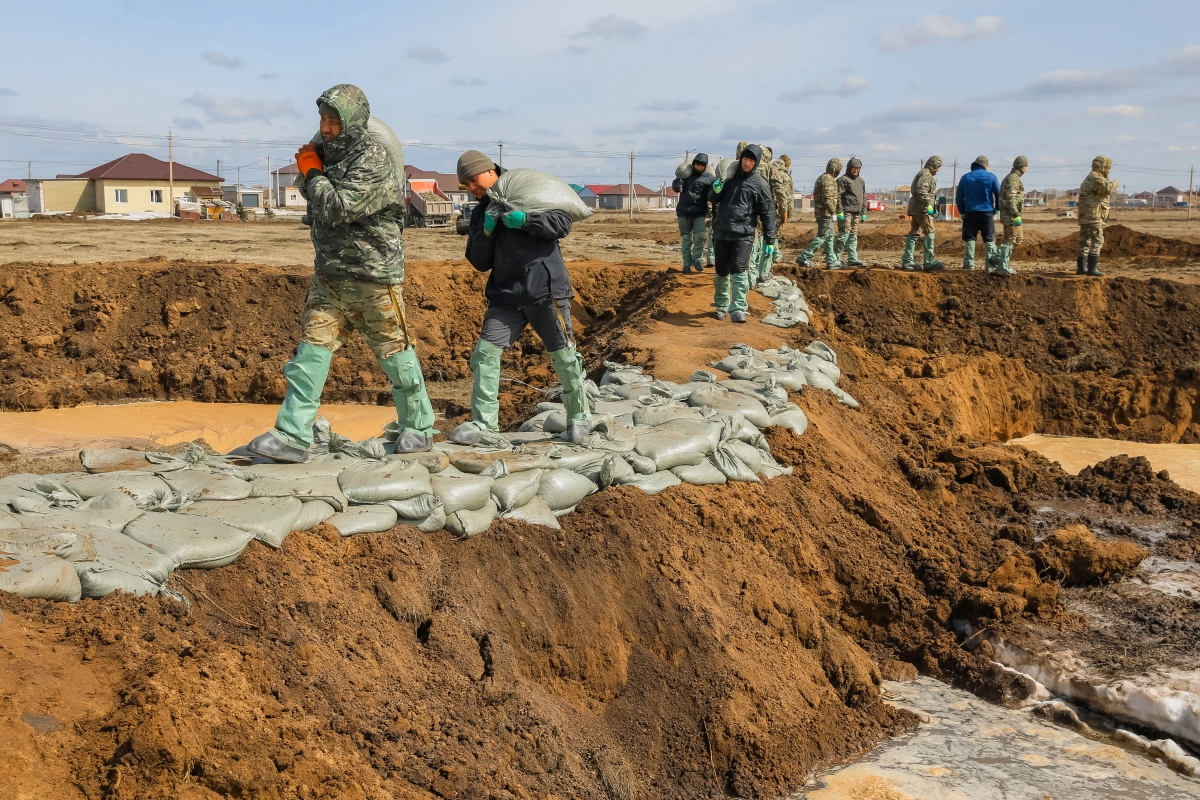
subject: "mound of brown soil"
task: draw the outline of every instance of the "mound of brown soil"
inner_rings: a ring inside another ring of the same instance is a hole
[[[1034,549],[1033,555],[1043,573],[1068,585],[1083,585],[1100,581],[1109,581],[1134,569],[1149,554],[1144,549],[1128,541],[1100,541],[1086,526],[1077,524],[1054,531]]]

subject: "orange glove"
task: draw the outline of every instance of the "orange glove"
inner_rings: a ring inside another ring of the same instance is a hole
[[[314,146],[310,143],[300,148],[296,155],[296,160],[297,166],[301,174],[307,178],[310,170],[323,170],[323,162],[320,156],[316,152]]]

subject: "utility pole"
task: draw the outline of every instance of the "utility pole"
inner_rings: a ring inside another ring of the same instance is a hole
[[[240,172],[241,166],[237,166],[237,181],[235,185],[235,205],[241,205],[241,189]]]
[[[952,188],[957,187],[957,162],[956,157],[953,162],[952,169]]]
[[[634,210],[634,200],[635,196],[634,189],[634,164],[635,156],[633,151],[631,149],[630,157],[629,188],[629,195],[628,199],[629,205],[629,217],[632,221]]]
[[[1189,173],[1188,207],[1188,220],[1190,221],[1192,216],[1193,194],[1194,172],[1194,166],[1191,166]]]
[[[169,145],[169,157],[168,161],[169,169],[169,186],[168,209],[169,218],[174,216],[173,193],[173,135],[170,127],[168,139]]]
[[[501,170],[503,167],[503,141],[498,141],[499,153],[499,160],[497,165]]]
[[[264,210],[270,208],[272,194],[271,193],[271,187],[270,155],[266,156],[267,171],[266,196],[264,206]]]
[[[27,161],[27,180],[31,180],[32,176],[31,167],[31,161]]]
[[[219,158],[217,161],[217,171],[216,173],[218,177],[222,177],[221,168],[221,161]]]

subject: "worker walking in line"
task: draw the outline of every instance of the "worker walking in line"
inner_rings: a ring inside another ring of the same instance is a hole
[[[1104,228],[1109,216],[1111,194],[1119,187],[1119,181],[1108,179],[1113,162],[1107,156],[1097,156],[1092,163],[1092,170],[1081,185],[1078,209],[1078,216],[1080,228],[1077,250],[1077,275],[1100,277],[1105,274],[1098,269],[1098,261],[1102,250],[1104,238]]]
[[[714,226],[716,269],[714,284],[714,305],[716,319],[725,319],[728,315],[734,323],[745,323],[748,309],[747,299],[751,250],[757,224],[761,223],[765,255],[773,256],[776,238],[775,211],[768,184],[755,170],[763,154],[758,145],[748,145],[742,150],[737,170],[728,181],[715,180],[710,191],[710,200],[715,206]]]
[[[994,218],[1000,197],[1000,181],[987,169],[989,162],[986,156],[980,155],[972,162],[970,169],[960,180],[956,189],[955,202],[962,224],[962,237],[964,244],[962,268],[968,271],[975,270],[976,237],[981,235],[985,243],[987,271],[998,268]]]
[[[1025,195],[1022,178],[1028,167],[1028,159],[1024,156],[1018,156],[1014,161],[1010,172],[1001,183],[999,199],[999,215],[1002,228],[1002,242],[999,247],[996,270],[1000,274],[1009,275],[1016,274],[1010,263],[1013,250],[1022,240],[1022,213]]]
[[[838,198],[837,225],[838,233],[835,250],[835,257],[840,263],[843,251],[847,254],[847,266],[852,267],[863,267],[868,265],[858,256],[858,231],[860,222],[865,222],[867,209],[865,182],[861,175],[862,161],[855,156],[848,161],[846,173],[837,179]]]
[[[813,195],[814,209],[817,225],[817,232],[813,241],[797,258],[797,264],[803,267],[812,267],[812,257],[823,248],[827,270],[837,270],[843,267],[835,252],[835,217],[838,212],[839,203],[837,178],[843,165],[841,159],[833,158],[827,164],[825,172],[815,181]]]
[[[704,268],[704,257],[706,221],[709,206],[708,195],[714,177],[707,169],[708,156],[698,152],[691,162],[692,174],[686,178],[675,178],[671,186],[679,195],[677,206],[677,217],[681,240],[681,247],[684,273],[702,272]]]
[[[427,451],[432,443],[434,416],[405,316],[402,294],[404,274],[402,177],[385,148],[368,134],[369,104],[363,92],[353,85],[340,84],[323,93],[316,103],[320,114],[320,144],[305,144],[297,154],[297,166],[302,177],[301,192],[312,208],[311,238],[315,252],[315,269],[302,318],[302,332],[296,355],[284,366],[287,390],[273,429],[253,439],[248,450],[278,462],[305,462],[313,442],[313,428],[333,354],[354,330],[361,332],[391,383],[400,432],[393,451],[400,453]]]
[[[770,280],[773,263],[781,261],[782,229],[792,215],[794,208],[794,182],[790,172],[791,160],[787,154],[783,154],[772,165],[770,184],[776,215],[777,243],[771,261],[764,261],[758,277],[758,283]]]
[[[760,276],[764,271],[769,274],[774,257],[774,247],[768,259],[765,252],[761,223],[756,230],[752,246],[751,257],[748,273],[748,279],[751,286],[755,285],[761,280]],[[773,206],[774,198],[770,195],[771,175],[773,167],[772,161],[773,153],[771,147],[764,145],[758,145],[762,152],[762,156],[756,168],[757,175],[761,176],[768,187],[768,193]]]
[[[578,445],[590,432],[591,407],[586,392],[582,360],[574,345],[569,302],[575,296],[558,242],[572,231],[572,218],[562,210],[538,212],[512,210],[498,216],[488,213],[491,198],[486,194],[504,172],[479,150],[469,150],[459,157],[457,168],[459,182],[480,202],[471,215],[465,257],[477,271],[490,273],[484,290],[488,303],[480,337],[469,361],[474,373],[471,401],[472,420],[456,427],[447,438],[464,446],[488,442],[499,431],[499,389],[502,354],[530,325],[542,340],[563,389],[561,398],[567,414],[567,429],[560,437]]]
[[[935,207],[937,186],[936,175],[943,163],[942,159],[936,155],[929,158],[914,178],[911,185],[911,195],[907,211],[911,219],[910,233],[906,236],[905,247],[901,262],[901,269],[908,271],[935,271],[944,269],[944,264],[935,258],[935,235],[933,221],[936,211]],[[918,241],[923,242],[923,267],[917,267],[914,262],[916,248]]]

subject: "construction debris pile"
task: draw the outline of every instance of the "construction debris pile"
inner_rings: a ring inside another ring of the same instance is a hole
[[[429,452],[404,455],[388,454],[395,430],[385,430],[383,437],[357,442],[336,435],[322,418],[317,424],[315,452],[305,464],[275,464],[238,449],[227,455],[210,455],[194,444],[180,455],[113,449],[87,449],[79,454],[84,471],[51,475],[17,474],[0,479],[0,589],[26,596],[69,601],[102,597],[119,589],[138,595],[176,594],[166,586],[170,574],[178,568],[215,568],[232,563],[253,539],[278,549],[289,533],[327,523],[344,536],[386,531],[401,522],[429,532],[445,529],[461,539],[484,533],[498,516],[553,528],[585,497],[609,486],[632,485],[652,495],[682,483],[702,485],[769,479],[792,472],[775,461],[761,430],[776,425],[802,435],[809,424],[802,409],[788,400],[788,392],[811,386],[833,392],[848,406],[859,405],[840,388],[836,353],[816,340],[802,351],[785,346],[764,352],[739,344],[713,366],[731,376],[720,381],[712,372],[698,371],[684,385],[657,380],[637,366],[610,363],[600,385],[587,383],[596,413],[589,439],[576,447],[556,438],[568,423],[562,403],[544,402],[516,433],[493,434],[473,448],[441,441]]]

